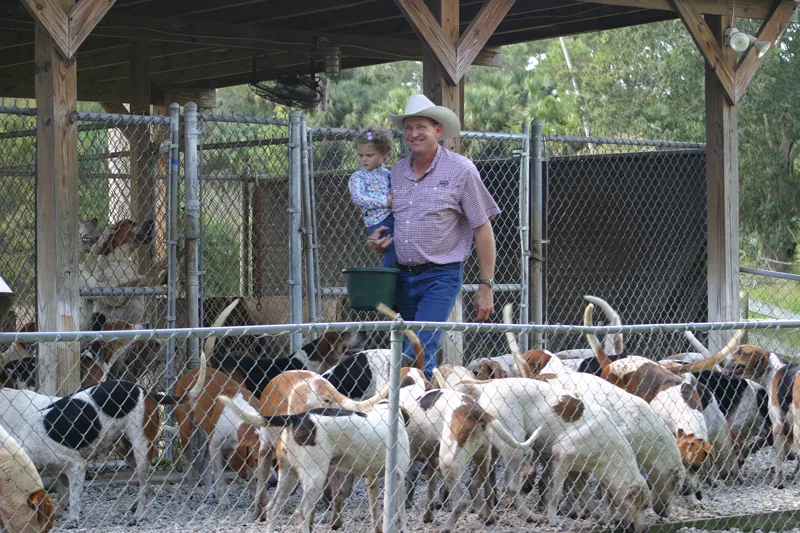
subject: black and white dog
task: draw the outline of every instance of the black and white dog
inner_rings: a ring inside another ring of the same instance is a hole
[[[20,444],[37,467],[48,469],[57,475],[66,477],[69,487],[69,515],[66,527],[78,526],[81,501],[88,461],[114,451],[120,452],[128,458],[131,450],[140,486],[133,522],[143,518],[147,502],[150,463],[161,428],[159,405],[172,405],[186,401],[198,395],[205,380],[207,353],[213,349],[214,340],[212,336],[206,343],[206,348],[201,357],[200,376],[194,388],[185,395],[178,398],[163,394],[150,392],[133,383],[125,381],[105,381],[63,398],[48,396],[25,390],[0,389],[0,423]],[[214,325],[221,326],[236,304],[237,300],[221,313]],[[63,500],[59,506],[63,511]]]

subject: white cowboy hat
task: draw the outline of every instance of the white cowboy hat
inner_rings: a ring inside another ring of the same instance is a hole
[[[403,130],[403,122],[406,117],[427,117],[443,125],[443,132],[440,139],[444,140],[452,138],[459,134],[461,126],[459,118],[453,111],[446,107],[436,105],[425,96],[421,94],[410,95],[407,101],[404,114],[397,115],[389,114],[391,123],[399,130]]]

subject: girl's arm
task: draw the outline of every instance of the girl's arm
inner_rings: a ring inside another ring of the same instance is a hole
[[[356,172],[351,177],[349,181],[349,187],[353,203],[363,210],[382,208],[388,208],[389,204],[387,195],[378,194],[368,191],[365,177],[361,172]]]

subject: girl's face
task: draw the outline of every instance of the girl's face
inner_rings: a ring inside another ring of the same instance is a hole
[[[381,166],[388,155],[381,153],[374,144],[369,143],[367,144],[359,144],[356,146],[358,155],[359,157],[360,165],[367,170],[373,170]]]

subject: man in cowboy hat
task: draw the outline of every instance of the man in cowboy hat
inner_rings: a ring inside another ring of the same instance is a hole
[[[485,321],[493,311],[493,282],[495,262],[495,241],[490,220],[501,212],[484,185],[474,162],[439,145],[438,141],[458,136],[461,126],[457,115],[448,108],[434,105],[425,95],[411,95],[407,101],[404,115],[390,115],[391,124],[403,131],[411,155],[398,161],[391,172],[392,208],[395,220],[394,241],[400,273],[398,277],[396,293],[396,308],[404,319],[431,322],[446,322],[454,305],[462,282],[464,262],[470,254],[474,240],[479,267],[479,289],[473,300],[476,321]],[[441,332],[422,331],[418,333],[425,350],[425,373],[429,378],[437,362],[436,356]],[[368,244],[373,250],[383,252],[392,241],[392,237],[381,235],[386,228],[379,228],[369,236]],[[404,352],[411,353],[407,340]]]

